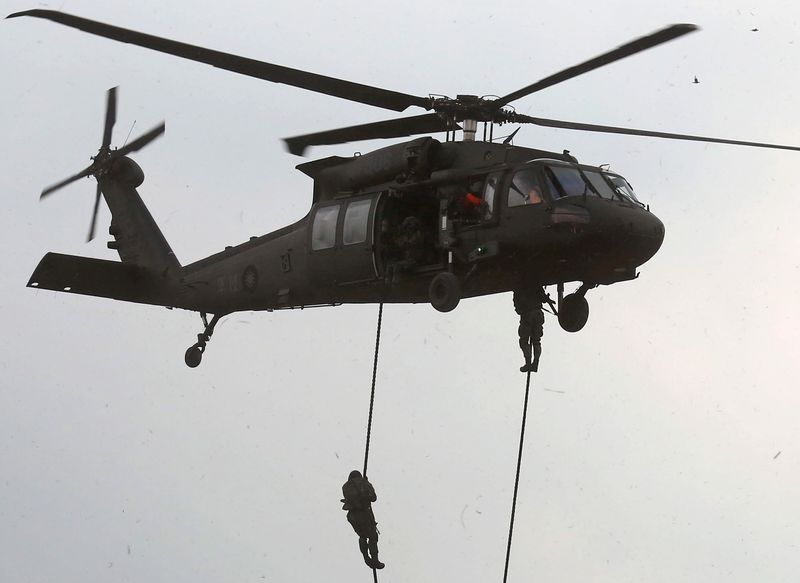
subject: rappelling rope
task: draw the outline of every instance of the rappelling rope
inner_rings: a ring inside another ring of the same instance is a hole
[[[503,578],[503,583],[507,581],[508,570],[511,548],[517,498],[518,489],[523,449],[529,394],[531,375],[530,369],[527,374],[525,394],[521,427],[518,456],[514,488],[508,539]]]
[[[364,461],[363,472],[363,476],[366,477],[368,464],[372,422],[374,403],[376,379],[380,340],[382,319],[383,303],[380,303],[378,315],[376,336],[374,357],[372,377],[371,391],[369,412],[367,429]],[[373,566],[372,571],[374,583],[378,583],[377,571]]]
[[[374,402],[376,379],[381,331],[383,304],[380,302],[378,316],[373,368],[369,413],[366,437],[365,453],[363,471],[363,475],[367,477],[367,472],[369,453]]]

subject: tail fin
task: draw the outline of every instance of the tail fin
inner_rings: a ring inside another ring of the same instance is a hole
[[[116,240],[108,246],[118,250],[122,263],[135,266],[155,273],[163,277],[176,278],[181,270],[181,266],[162,233],[135,189],[144,178],[143,172],[134,161],[126,157],[122,157],[115,161],[111,177],[99,177],[101,190],[113,216],[109,232]]]
[[[151,272],[133,265],[104,260],[52,253],[47,253],[42,259],[28,282],[28,287],[103,297],[126,301],[149,304],[171,306],[174,298],[162,278]]]

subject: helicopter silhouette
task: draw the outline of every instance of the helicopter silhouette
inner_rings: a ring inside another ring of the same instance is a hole
[[[511,291],[525,293],[549,285],[557,286],[557,304],[553,306],[562,328],[573,333],[583,328],[590,314],[586,294],[591,288],[636,279],[638,268],[656,254],[664,240],[664,224],[636,196],[626,178],[605,168],[582,164],[566,150],[560,153],[512,145],[513,133],[498,144],[493,135],[495,125],[524,124],[587,131],[792,150],[799,147],[554,120],[519,114],[509,105],[512,101],[697,30],[692,24],[671,25],[496,99],[469,95],[421,97],[303,71],[174,41],[54,11],[36,9],[10,15],[42,18],[114,40],[137,45],[242,74],[395,111],[419,106],[430,113],[285,138],[289,152],[300,155],[312,146],[445,132],[445,142],[424,136],[352,157],[331,156],[296,166],[315,181],[310,213],[295,223],[187,265],[181,265],[135,189],[144,181],[144,171],[128,156],[164,133],[164,123],[119,150],[109,148],[116,115],[116,89],[109,90],[102,144],[90,167],[42,191],[42,198],[82,177],[95,176],[98,185],[88,239],[92,239],[101,195],[112,214],[108,247],[118,251],[121,262],[52,253],[45,254],[27,284],[32,287],[198,311],[205,327],[184,355],[187,366],[198,366],[219,318],[237,311],[289,309],[357,303],[429,303],[440,312],[451,311],[465,298]],[[579,281],[576,291],[564,296],[564,285]],[[478,125],[483,124],[483,140],[477,140]]]

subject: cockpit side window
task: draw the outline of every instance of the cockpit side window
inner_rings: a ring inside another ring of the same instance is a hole
[[[531,168],[527,168],[517,171],[514,175],[508,193],[508,198],[507,203],[508,207],[541,204],[543,200],[541,186],[535,169]]]

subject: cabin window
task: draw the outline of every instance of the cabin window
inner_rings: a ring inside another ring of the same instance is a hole
[[[320,250],[334,247],[335,243],[335,238],[339,209],[339,205],[332,205],[318,208],[314,219],[312,231],[312,250]]]
[[[513,207],[526,205],[539,204],[542,202],[542,191],[536,171],[533,167],[516,172],[511,183],[508,194],[508,207]]]
[[[595,190],[600,197],[606,199],[616,199],[614,191],[605,179],[599,172],[589,171],[584,171],[584,173]]]
[[[372,201],[368,199],[349,203],[346,210],[343,229],[343,245],[349,245],[356,244],[365,242],[367,237],[368,224],[371,202]]]

